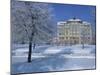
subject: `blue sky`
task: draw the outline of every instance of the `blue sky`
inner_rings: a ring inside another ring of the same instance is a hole
[[[91,23],[93,28],[95,29],[95,8],[96,10],[95,6],[82,5],[78,5],[66,4],[58,4],[54,3],[53,5],[53,3],[49,5],[53,8],[53,13],[55,16],[55,18],[56,22],[61,21],[65,21],[71,18],[75,17],[83,20]]]

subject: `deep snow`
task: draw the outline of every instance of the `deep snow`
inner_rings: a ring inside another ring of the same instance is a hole
[[[95,69],[95,45],[85,45],[85,47],[83,50],[81,45],[75,45],[71,46],[37,46],[35,50],[33,51],[32,56],[32,61],[31,63],[27,63],[27,57],[28,51],[28,47],[24,46],[25,47],[20,47],[13,50],[12,51],[12,64],[11,69],[12,67],[12,73],[21,73],[36,72],[40,72],[55,71],[71,70],[89,69]]]

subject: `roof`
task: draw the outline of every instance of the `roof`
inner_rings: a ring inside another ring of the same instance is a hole
[[[81,22],[86,25],[90,25],[90,23],[85,21]]]
[[[86,21],[82,21],[81,19],[75,18],[71,18],[73,19],[69,19],[66,21],[60,21],[56,24],[59,25],[63,25],[67,23],[67,22],[69,23],[73,22],[71,23],[76,22],[77,22],[81,23],[85,25],[90,25],[90,23]]]
[[[57,25],[61,25],[67,23],[65,21],[61,21],[57,23]]]
[[[71,18],[73,19],[69,19],[68,21],[82,21],[82,20],[75,18]]]

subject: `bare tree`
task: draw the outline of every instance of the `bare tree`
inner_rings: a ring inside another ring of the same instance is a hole
[[[82,45],[83,50],[85,48],[84,44],[85,44],[87,32],[86,33],[86,28],[84,26],[81,30],[81,33]]]

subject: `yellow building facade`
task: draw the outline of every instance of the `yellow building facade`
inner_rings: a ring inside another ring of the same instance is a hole
[[[58,44],[64,45],[69,44],[69,45],[76,44],[83,44],[81,43],[87,44],[91,44],[92,40],[92,31],[91,24],[85,21],[83,21],[79,19],[73,18],[74,19],[70,19],[67,21],[61,21],[57,23],[57,37],[58,39],[57,40]]]

